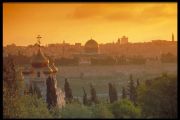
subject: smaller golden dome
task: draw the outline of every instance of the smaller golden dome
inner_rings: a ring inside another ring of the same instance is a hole
[[[55,73],[59,70],[58,69],[54,64],[55,63],[52,63],[51,67],[54,73]]]
[[[48,66],[44,68],[43,73],[45,74],[49,74],[53,72],[53,70]]]

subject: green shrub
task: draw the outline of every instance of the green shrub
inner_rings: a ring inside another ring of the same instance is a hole
[[[141,116],[141,112],[140,108],[134,106],[132,102],[126,99],[125,99],[118,101],[112,104],[111,108],[113,115],[114,113],[115,118],[139,118]]]
[[[24,96],[19,96],[15,98],[17,99],[13,99],[10,103],[9,101],[9,104],[6,103],[5,107],[8,108],[8,112],[6,111],[4,111],[4,117],[7,118],[50,118],[51,116],[47,108],[47,105],[44,100],[36,98],[38,97],[34,95],[35,96],[26,95]]]
[[[105,103],[100,103],[102,104],[98,104],[92,107],[93,117],[94,118],[114,118],[114,116],[111,111],[110,111]]]
[[[143,112],[144,117],[159,118],[176,118],[177,116],[177,77],[164,75],[161,77],[159,77],[152,80],[151,79],[152,83],[151,85],[140,85],[140,86],[138,90],[138,103],[141,107]]]
[[[50,114],[51,114],[53,118],[61,118],[62,117],[61,114],[61,108],[60,108],[56,106],[56,107],[51,108],[50,110]]]
[[[60,113],[63,119],[64,118],[91,118],[92,116],[92,112],[89,107],[76,103],[72,103],[70,104],[66,104],[66,106],[61,109]]]

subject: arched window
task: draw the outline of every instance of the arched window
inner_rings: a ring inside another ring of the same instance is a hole
[[[40,72],[37,72],[37,77],[40,77]]]

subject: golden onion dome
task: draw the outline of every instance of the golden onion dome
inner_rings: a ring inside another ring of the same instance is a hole
[[[33,67],[46,67],[48,65],[49,61],[44,55],[40,48],[39,48],[38,52],[32,59],[31,63]]]
[[[53,70],[48,66],[44,68],[43,71],[44,74],[49,74],[53,72]]]
[[[54,64],[55,63],[52,63],[51,67],[54,73],[55,73],[59,70],[58,69]]]

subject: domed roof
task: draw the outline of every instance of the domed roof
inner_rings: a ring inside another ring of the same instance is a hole
[[[48,66],[44,68],[43,73],[45,74],[49,74],[53,72],[53,70]]]
[[[54,64],[55,63],[52,63],[51,67],[54,73],[55,73],[59,70],[58,69]]]
[[[89,40],[85,43],[85,46],[90,46],[88,45],[94,46],[98,46],[98,44],[95,40],[91,39]]]
[[[49,61],[44,55],[39,47],[38,53],[33,57],[31,62],[33,67],[44,67],[48,65]]]
[[[88,40],[85,44],[85,52],[90,53],[97,53],[98,51],[98,44],[95,40],[92,39]]]

